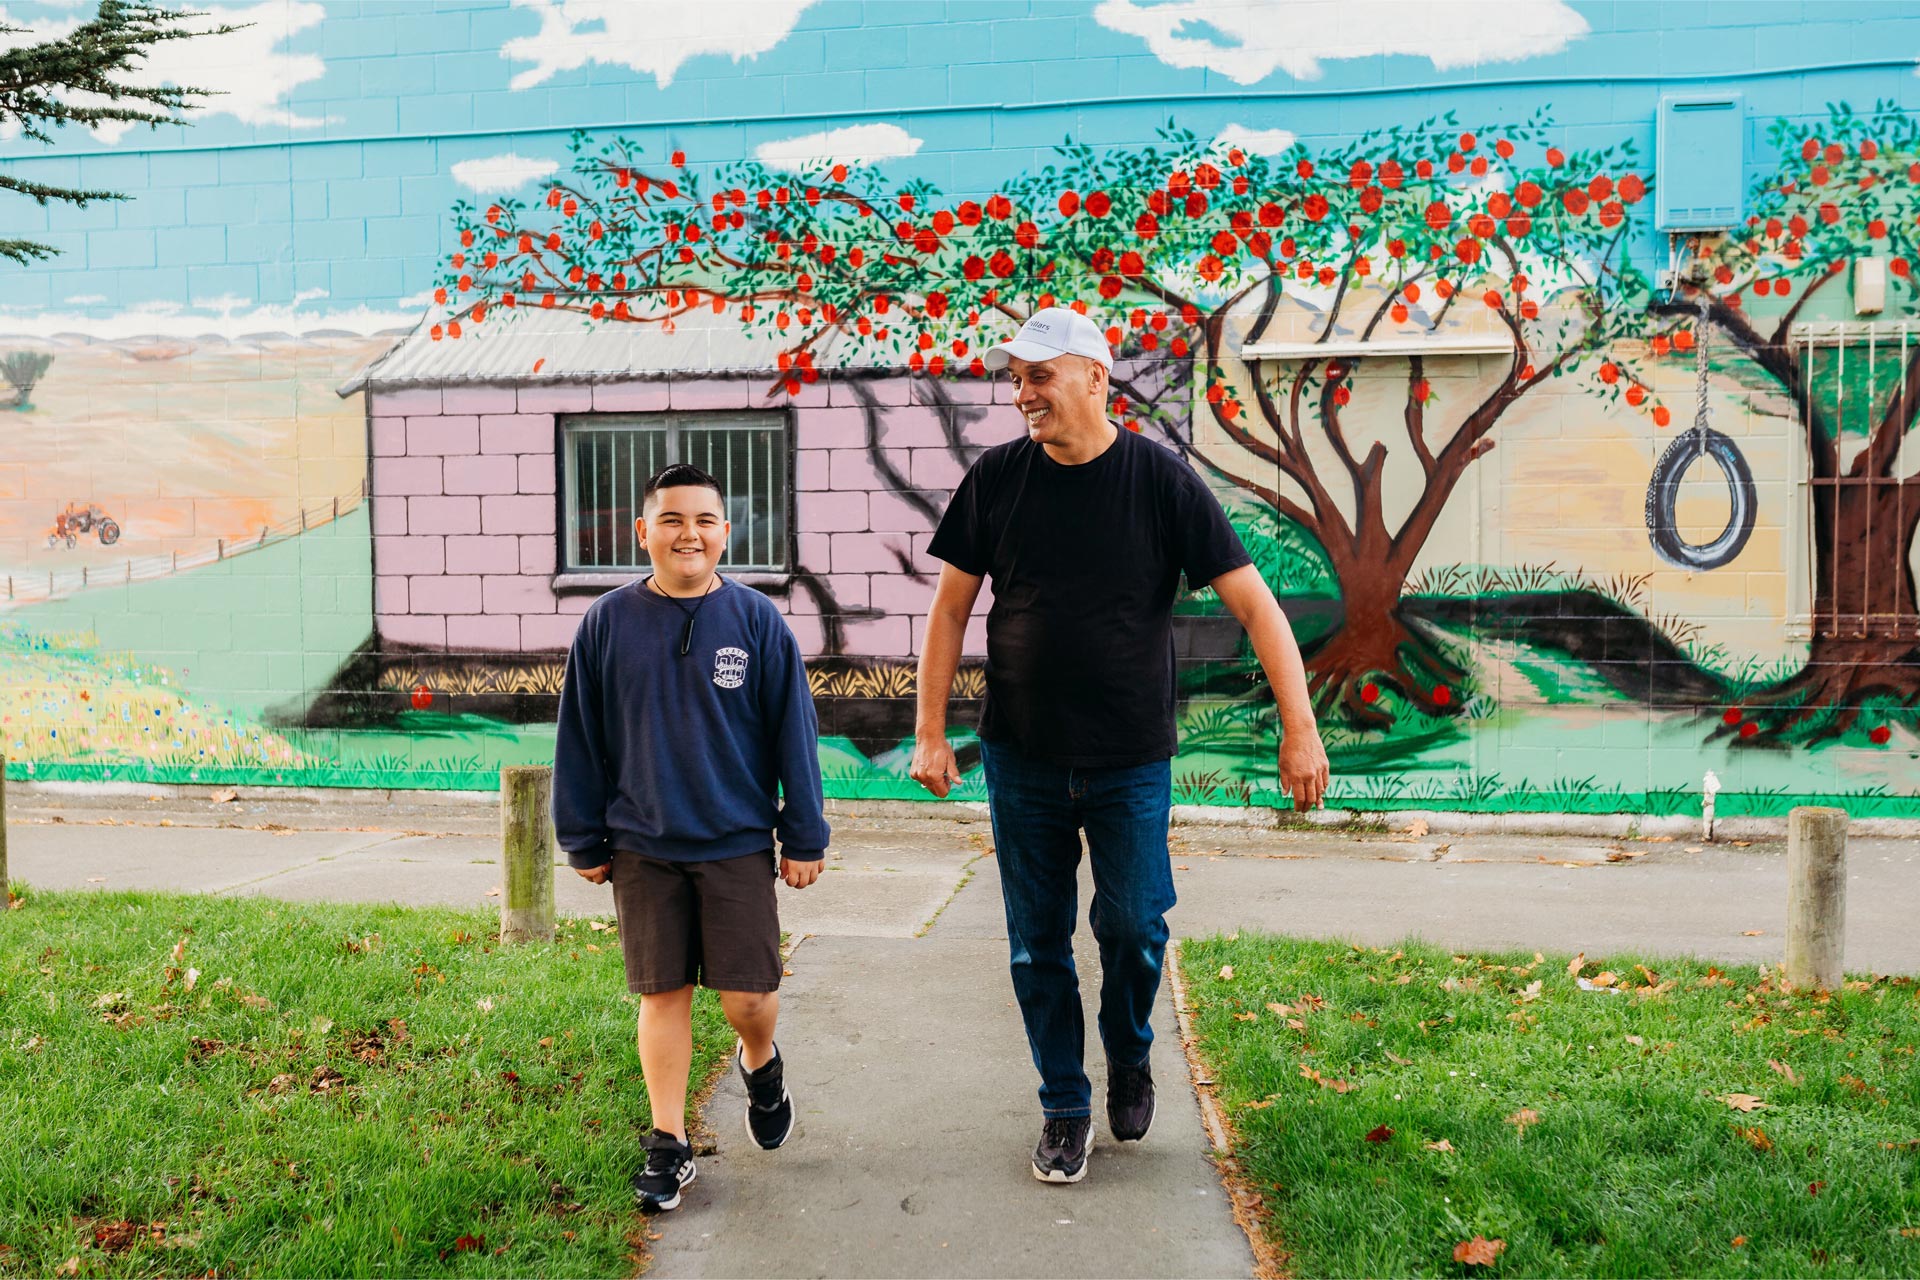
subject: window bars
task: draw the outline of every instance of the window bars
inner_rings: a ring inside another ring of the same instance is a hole
[[[781,414],[667,414],[582,415],[563,417],[564,495],[563,570],[574,572],[640,572],[649,565],[634,528],[647,480],[668,463],[689,463],[712,474],[722,485],[732,532],[721,566],[727,570],[782,572],[788,568],[789,487],[786,418]]]
[[[1801,422],[1809,445],[1807,553],[1813,574],[1812,628],[1818,637],[1833,639],[1920,639],[1920,610],[1916,610],[1913,533],[1920,520],[1920,483],[1901,477],[1914,470],[1920,447],[1907,447],[1920,405],[1908,378],[1909,365],[1920,356],[1920,321],[1807,323],[1794,326],[1789,339],[1798,374]]]

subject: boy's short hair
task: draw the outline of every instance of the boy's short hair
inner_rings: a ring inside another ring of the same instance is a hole
[[[711,489],[725,504],[725,493],[717,479],[702,469],[686,463],[672,463],[657,472],[646,482],[643,495],[642,512],[651,509],[656,492],[667,487],[700,487]]]

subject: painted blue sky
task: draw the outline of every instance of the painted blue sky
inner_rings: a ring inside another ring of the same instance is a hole
[[[1636,137],[1650,151],[1658,95],[1718,76],[1743,93],[1756,126],[1839,99],[1919,101],[1920,10],[1898,3],[1596,3],[1568,0],[952,0],[265,0],[251,5],[206,5],[211,20],[251,24],[237,35],[173,45],[149,74],[223,91],[192,127],[91,134],[67,129],[47,148],[0,127],[0,161],[31,177],[114,187],[139,198],[80,211],[0,199],[0,228],[57,243],[63,258],[27,271],[0,264],[0,310],[138,330],[146,317],[306,328],[327,319],[360,326],[418,314],[455,198],[533,185],[565,157],[565,133],[576,126],[619,130],[657,153],[680,145],[700,163],[757,155],[777,165],[824,149],[956,192],[984,192],[1011,173],[1042,164],[1064,135],[1107,146],[1144,140],[1171,116],[1200,133],[1233,131],[1249,145],[1283,149],[1454,109],[1469,123],[1520,120],[1545,105],[1572,144]],[[0,24],[56,36],[79,20],[76,4],[2,2]],[[1811,77],[1766,73],[1830,67]]]

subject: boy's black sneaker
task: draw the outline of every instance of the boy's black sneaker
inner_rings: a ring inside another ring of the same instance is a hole
[[[1155,1116],[1155,1092],[1148,1062],[1129,1067],[1108,1059],[1107,1114],[1111,1134],[1117,1142],[1138,1142],[1147,1135]]]
[[[646,1166],[631,1180],[636,1201],[643,1212],[651,1213],[674,1210],[680,1203],[683,1188],[696,1180],[696,1170],[690,1145],[659,1129],[653,1129],[641,1141],[647,1153]]]
[[[736,1064],[747,1091],[748,1104],[745,1119],[746,1128],[756,1144],[763,1150],[774,1150],[783,1145],[791,1135],[794,1122],[794,1109],[791,1097],[784,1085],[784,1061],[775,1045],[773,1057],[760,1068],[750,1071],[744,1066],[744,1045],[737,1047]]]
[[[1034,1176],[1041,1181],[1060,1183],[1076,1183],[1084,1178],[1087,1168],[1087,1158],[1092,1146],[1092,1125],[1090,1116],[1049,1118],[1045,1121],[1042,1134],[1033,1154],[1032,1169]]]

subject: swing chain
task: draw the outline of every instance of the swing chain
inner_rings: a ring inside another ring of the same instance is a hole
[[[1696,337],[1696,389],[1697,403],[1694,427],[1698,450],[1697,457],[1706,457],[1709,422],[1709,377],[1708,366],[1709,303],[1707,294],[1702,289],[1699,302],[1700,320]]]

